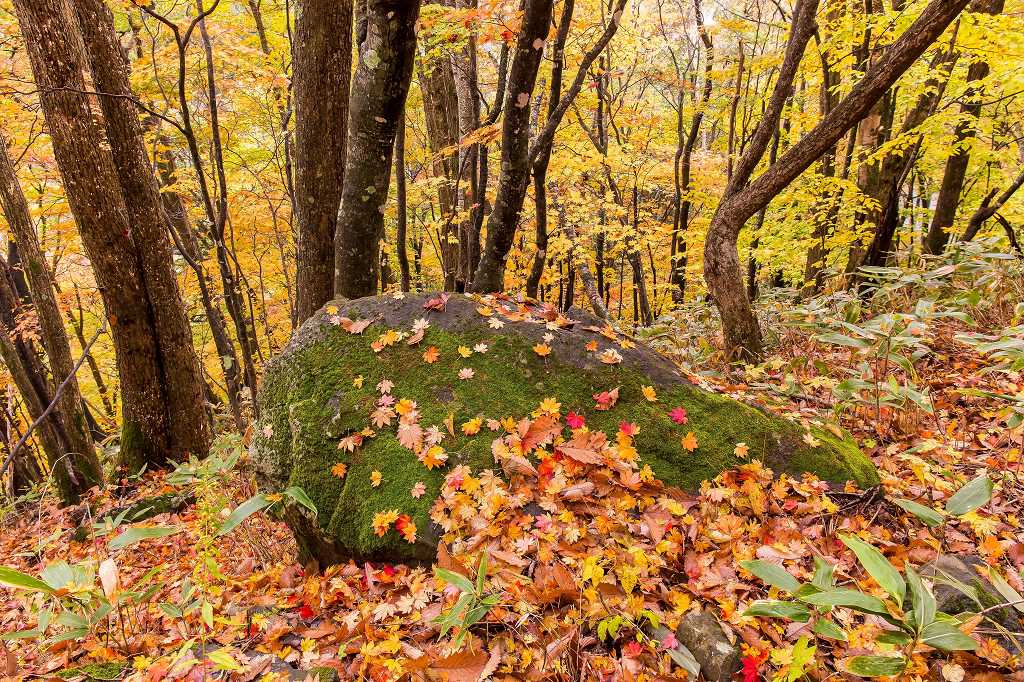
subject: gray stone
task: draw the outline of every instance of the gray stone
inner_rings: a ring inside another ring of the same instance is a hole
[[[988,569],[987,564],[975,555],[958,554],[940,556],[921,569],[921,575],[933,581],[933,591],[937,604],[937,610],[952,615],[967,613],[977,613],[1007,602],[988,578],[980,574],[974,567],[979,567],[986,573]],[[1008,633],[1024,633],[1024,622],[1019,611],[1010,605],[986,611],[985,616],[990,622],[983,622],[981,628],[992,630],[991,634],[1010,652],[1024,652],[1024,638],[1012,636]]]
[[[717,617],[709,610],[693,609],[686,613],[676,631],[676,639],[690,651],[700,666],[702,675],[709,682],[729,682],[741,666],[741,653],[739,647],[732,642]]]

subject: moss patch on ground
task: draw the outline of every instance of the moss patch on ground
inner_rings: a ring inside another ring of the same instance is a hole
[[[109,661],[109,662],[89,664],[56,672],[57,677],[68,680],[79,679],[101,681],[120,680],[129,666],[128,661]]]
[[[852,442],[816,428],[811,433],[820,445],[808,445],[803,427],[725,397],[698,388],[682,380],[657,383],[639,366],[594,364],[586,369],[570,365],[555,356],[542,357],[533,351],[533,338],[517,333],[517,326],[545,327],[519,321],[494,331],[481,316],[478,325],[460,323],[455,329],[432,323],[421,343],[410,347],[401,341],[375,354],[370,343],[390,329],[409,331],[413,320],[400,327],[377,321],[357,336],[329,323],[323,311],[309,323],[320,328],[289,348],[269,366],[260,395],[262,421],[253,442],[254,458],[269,487],[300,486],[320,510],[316,524],[298,522],[300,536],[319,531],[325,540],[299,537],[304,551],[328,564],[348,557],[402,561],[433,559],[437,540],[430,527],[429,510],[449,470],[462,463],[474,470],[496,469],[490,445],[499,434],[487,429],[486,419],[529,417],[546,397],[559,401],[563,416],[572,410],[585,416],[588,427],[613,435],[623,421],[639,426],[634,442],[641,458],[664,483],[691,490],[726,469],[745,462],[734,454],[737,443],[747,443],[750,459],[760,459],[777,472],[813,472],[832,481],[852,480],[864,486],[878,482],[874,467]],[[381,380],[393,381],[392,396],[417,402],[422,427],[436,426],[447,434],[442,444],[450,459],[443,466],[429,470],[396,438],[394,425],[380,429],[352,453],[338,449],[339,440],[368,427]],[[372,532],[373,515],[389,508],[411,516],[418,529],[419,541],[407,544],[394,529],[381,538]],[[619,400],[611,410],[596,411],[594,394],[619,387]],[[582,355],[587,341],[602,338],[602,348],[616,346],[593,332],[572,331]],[[476,435],[464,435],[460,426],[477,416],[486,422]],[[677,406],[687,410],[687,424],[674,424],[668,412]],[[699,445],[691,453],[682,448],[681,439],[692,431]],[[459,347],[470,348],[485,342],[489,350],[462,358]],[[440,358],[431,365],[424,361],[423,352],[431,346],[438,348]],[[641,388],[655,383],[657,402],[646,400]],[[348,466],[344,479],[331,474],[338,462]],[[417,499],[410,492],[421,481],[427,492]],[[472,379],[458,378],[463,368],[473,369]],[[383,476],[377,487],[370,480],[375,470]],[[454,296],[449,306],[471,302]],[[453,436],[445,425],[446,419],[455,426]]]

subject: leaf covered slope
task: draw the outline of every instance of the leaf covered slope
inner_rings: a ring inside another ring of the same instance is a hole
[[[690,490],[724,470],[757,458],[778,473],[812,473],[838,484],[850,480],[865,487],[878,481],[873,465],[848,438],[813,426],[805,427],[696,386],[682,377],[670,362],[648,348],[612,331],[591,315],[574,311],[569,319],[543,307],[521,305],[506,299],[423,294],[373,297],[329,304],[301,327],[281,355],[269,364],[259,398],[262,418],[252,443],[253,457],[267,487],[276,492],[290,486],[303,487],[320,511],[315,521],[292,509],[288,519],[304,552],[326,565],[351,557],[396,560],[430,560],[438,539],[430,521],[430,509],[448,473],[462,464],[474,472],[510,466],[509,449],[495,446],[498,438],[543,470],[545,460],[594,455],[593,433],[605,433],[623,469]]]

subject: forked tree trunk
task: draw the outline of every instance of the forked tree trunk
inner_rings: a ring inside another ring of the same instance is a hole
[[[760,330],[744,288],[736,245],[737,238],[744,223],[771,200],[841,138],[942,33],[966,6],[968,0],[932,0],[913,23],[868,70],[842,101],[810,131],[784,153],[774,165],[748,184],[727,189],[709,228],[705,251],[705,275],[709,289],[721,314],[727,353],[733,358],[758,357],[762,351]],[[774,111],[777,95],[786,96],[777,86],[762,122],[777,118],[782,104]],[[760,124],[748,148],[748,155],[758,146],[762,149],[749,160],[756,165],[768,142],[754,144],[760,137]],[[782,79],[787,66],[784,60],[778,83],[790,80],[783,90],[790,90],[792,78]],[[790,45],[801,32],[794,29],[790,39]],[[799,25],[796,17],[802,16],[802,12],[795,12],[794,26]]]
[[[49,361],[53,381],[58,384],[71,377],[61,394],[54,415],[60,421],[67,440],[64,453],[48,453],[51,463],[65,453],[80,485],[76,486],[66,477],[58,477],[58,489],[64,502],[73,503],[79,495],[92,486],[102,483],[101,468],[90,433],[77,380],[74,376],[74,363],[62,316],[56,298],[52,277],[31,219],[28,206],[8,155],[6,139],[0,133],[0,202],[11,233],[10,239],[19,245],[18,253],[29,284],[31,303],[35,310],[41,333],[41,340]]]
[[[91,110],[85,76],[88,61],[77,18],[65,0],[18,0],[15,5],[40,95],[40,99],[70,205],[106,305],[114,342],[123,400],[122,458],[133,466],[141,462],[161,464],[193,454],[205,455],[210,441],[198,364],[172,267],[168,239],[159,218],[159,200],[141,141],[137,112],[120,109],[119,105],[132,106],[131,101],[117,96],[102,97],[106,135]],[[123,63],[108,62],[97,50],[112,45],[109,35],[96,34],[91,48],[97,67],[92,79],[103,93],[123,93],[117,83],[126,82]],[[131,213],[125,203],[125,192],[131,187]],[[91,5],[83,1],[79,7],[90,10]]]
[[[367,0],[365,11],[366,38],[360,43],[360,55],[350,98],[348,145],[341,207],[335,242],[335,295],[354,298],[375,294],[377,286],[376,275],[380,239],[383,232],[383,206],[387,199],[396,131],[401,120],[413,70],[416,42],[415,26],[420,6],[419,0]]]
[[[344,178],[352,52],[353,0],[298,0],[296,10],[292,54],[292,83],[295,113],[295,134],[294,157],[297,231],[296,315],[298,323],[302,323],[333,296],[334,243]]]
[[[514,239],[530,176],[529,143],[530,104],[552,15],[553,0],[527,0],[510,70],[505,99],[502,135],[500,174],[492,211],[487,222],[487,236],[471,290],[482,293],[500,291],[504,288],[505,264]]]

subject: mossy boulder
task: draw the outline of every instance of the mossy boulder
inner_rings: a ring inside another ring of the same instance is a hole
[[[588,427],[613,434],[624,421],[640,427],[634,442],[641,457],[664,483],[692,490],[724,470],[743,463],[735,453],[737,443],[746,443],[750,459],[759,458],[777,473],[812,473],[835,483],[852,480],[863,487],[879,481],[872,463],[849,438],[815,427],[806,427],[691,384],[661,355],[610,330],[593,315],[573,312],[571,321],[539,306],[521,306],[510,300],[452,295],[439,310],[438,294],[389,295],[329,303],[296,331],[284,351],[268,363],[258,399],[261,416],[250,451],[263,487],[272,492],[300,486],[317,506],[315,518],[292,506],[285,514],[305,556],[326,564],[347,560],[426,561],[433,559],[438,539],[427,514],[448,471],[457,464],[497,470],[490,447],[496,435],[486,427],[468,436],[459,427],[474,418],[528,417],[547,397],[559,401],[563,416],[571,410],[584,416]],[[400,443],[395,423],[377,429],[351,452],[338,446],[369,427],[385,379],[395,400],[415,400],[423,429],[435,425],[447,435],[441,444],[449,458],[445,465],[428,470],[415,454]],[[379,538],[371,528],[374,514],[391,508],[410,516],[419,530],[416,543],[407,543],[394,529]],[[618,387],[619,399],[610,410],[596,410],[595,395]],[[410,345],[415,323],[422,318],[430,322],[421,341]],[[685,408],[687,421],[681,425],[669,417],[675,407]],[[691,453],[680,441],[692,430],[698,446]],[[427,493],[415,498],[410,492],[421,481]],[[435,347],[439,356],[429,364],[423,354]],[[656,402],[644,397],[644,386],[655,388]],[[347,466],[343,477],[331,472],[339,462]],[[472,369],[472,378],[459,378],[463,369]],[[378,486],[372,481],[375,470],[382,475]],[[389,331],[407,334],[398,340]]]

